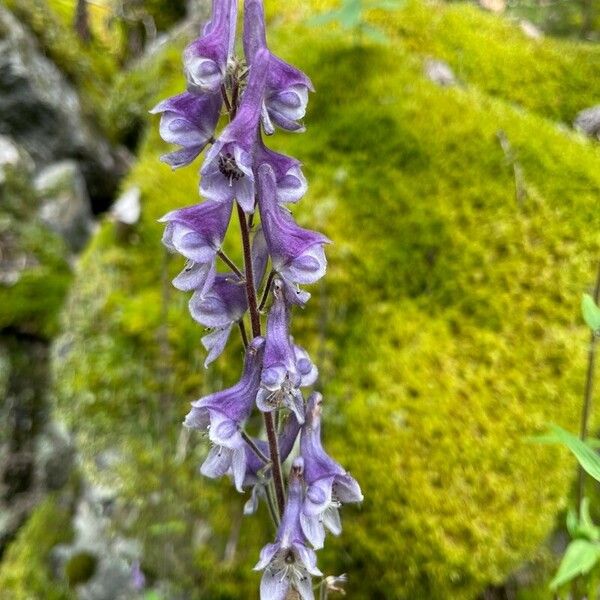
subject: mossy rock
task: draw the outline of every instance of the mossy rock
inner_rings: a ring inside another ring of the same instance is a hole
[[[499,95],[473,79],[468,86],[440,89],[422,77],[422,54],[396,35],[389,45],[356,44],[352,35],[330,28],[315,31],[299,23],[306,15],[305,4],[295,3],[270,32],[272,49],[309,72],[316,86],[304,136],[274,136],[273,145],[302,159],[312,188],[296,212],[300,223],[323,230],[335,243],[329,250],[330,270],[307,309],[295,316],[294,333],[320,362],[326,414],[326,444],[361,482],[366,498],[361,508],[344,509],[344,535],[329,541],[319,560],[325,573],[350,572],[349,595],[359,599],[394,598],[469,599],[504,578],[537,551],[565,504],[575,464],[557,448],[532,446],[526,440],[552,422],[575,427],[584,375],[586,330],[578,316],[579,297],[591,282],[600,246],[597,200],[600,189],[600,152],[597,147],[552,122],[538,105],[516,108],[508,87]],[[202,480],[195,471],[207,448],[197,436],[187,441],[180,424],[191,400],[236,379],[241,349],[234,343],[211,371],[202,370],[201,330],[187,314],[186,296],[170,288],[169,280],[181,267],[181,261],[167,256],[160,244],[161,226],[155,221],[168,210],[197,200],[197,173],[194,167],[173,173],[157,160],[165,149],[153,125],[142,146],[140,160],[125,183],[142,188],[142,220],[127,237],[105,221],[81,261],[65,314],[64,333],[55,348],[57,407],[75,430],[89,463],[102,448],[119,447],[123,458],[111,476],[141,516],[128,530],[145,541],[144,572],[176,581],[189,598],[255,598],[258,577],[249,570],[267,536],[262,518],[243,520],[236,558],[225,564],[222,560],[243,501],[226,483]],[[469,37],[476,14],[470,7],[452,7],[457,45]],[[516,201],[514,173],[497,139],[501,130],[509,141],[523,174],[521,202]],[[182,89],[178,56],[160,92],[153,101]],[[552,60],[572,61],[573,45],[541,41],[538,48],[553,48]],[[478,26],[493,39],[512,29],[482,15]],[[430,20],[423,18],[422,36],[429,35]],[[227,249],[237,258],[235,233]]]
[[[30,175],[20,167],[6,166],[2,174],[3,180],[0,184],[0,245],[2,249],[2,262],[0,266],[0,330],[8,328],[37,336],[48,337],[56,332],[59,312],[71,280],[71,271],[67,260],[68,250],[64,241],[45,226],[37,214],[39,203],[30,181]]]
[[[70,510],[62,505],[60,495],[51,495],[46,498],[35,510],[7,550],[0,565],[0,600],[69,600],[73,597],[66,584],[51,578],[51,550],[59,544],[69,542],[71,534]]]

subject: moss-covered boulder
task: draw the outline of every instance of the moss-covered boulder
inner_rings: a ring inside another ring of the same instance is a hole
[[[335,29],[311,30],[301,23],[309,12],[304,3],[293,3],[275,22],[270,41],[276,52],[308,71],[316,85],[304,136],[274,136],[273,145],[302,159],[312,188],[296,212],[300,222],[323,230],[336,243],[329,249],[330,271],[307,310],[295,316],[296,335],[320,363],[325,400],[327,445],[360,480],[366,497],[362,507],[345,509],[344,533],[319,556],[325,573],[350,572],[352,598],[472,598],[535,554],[565,504],[574,467],[558,449],[532,447],[525,439],[552,421],[570,427],[576,422],[585,359],[577,308],[599,251],[600,150],[547,117],[565,118],[590,100],[570,66],[576,60],[591,71],[596,52],[568,44],[530,41],[511,27],[462,5],[446,9],[411,6],[386,20],[389,45],[356,44],[352,35]],[[144,571],[151,577],[172,579],[189,598],[255,598],[258,577],[249,570],[268,532],[261,518],[239,521],[243,500],[224,483],[201,480],[195,469],[207,449],[198,437],[189,437],[179,426],[191,400],[236,378],[241,349],[233,344],[210,372],[202,368],[201,330],[188,317],[184,295],[171,289],[169,279],[182,265],[161,249],[159,216],[197,199],[197,175],[194,167],[172,174],[157,158],[165,148],[153,127],[126,184],[141,187],[142,219],[127,235],[106,221],[83,256],[65,313],[64,333],[55,348],[57,408],[76,431],[91,470],[96,452],[110,447],[120,455],[109,475],[138,516],[120,525],[145,543]],[[423,58],[432,54],[474,65],[470,70],[456,69],[465,85],[441,89],[422,77]],[[521,108],[502,74],[509,51],[522,57],[536,47],[538,59],[520,64]],[[157,99],[182,89],[179,60],[174,58]],[[538,90],[541,72],[548,87],[578,90],[577,101],[545,98]],[[486,52],[473,42],[474,26],[492,44]],[[496,64],[497,86],[476,65]],[[449,19],[444,36],[430,33],[444,19]],[[236,235],[226,242],[235,257]],[[510,34],[510,51],[502,45]]]

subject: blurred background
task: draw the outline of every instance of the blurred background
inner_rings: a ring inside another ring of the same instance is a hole
[[[592,288],[600,247],[600,2],[593,0],[483,0],[479,2],[268,0],[269,42],[274,53],[304,69],[315,83],[304,135],[275,134],[269,145],[303,160],[310,191],[295,212],[300,223],[324,231],[331,239],[328,276],[311,290],[313,302],[294,318],[294,335],[320,366],[327,447],[361,482],[366,502],[343,510],[344,532],[319,553],[319,566],[327,576],[349,573],[349,599],[552,599],[547,587],[566,545],[563,515],[574,497],[575,462],[559,447],[533,446],[526,440],[553,422],[577,430],[585,377],[588,332],[579,315],[580,296]],[[158,218],[171,209],[198,201],[195,166],[174,173],[157,159],[167,150],[148,111],[161,99],[184,90],[180,53],[209,15],[207,0],[4,0],[0,6],[0,600],[224,599],[256,598],[259,575],[250,570],[271,532],[266,513],[242,519],[243,498],[225,481],[207,481],[196,472],[207,450],[206,440],[180,427],[190,401],[237,379],[242,346],[234,342],[209,371],[203,368],[202,330],[187,314],[187,298],[169,285],[182,262],[164,252]],[[239,259],[234,233],[226,250]]]

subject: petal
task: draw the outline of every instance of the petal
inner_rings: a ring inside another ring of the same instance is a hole
[[[312,586],[312,581],[310,577],[306,575],[306,577],[295,582],[297,590],[302,600],[314,600],[314,592]]]
[[[243,492],[243,486],[246,470],[246,456],[245,449],[242,447],[233,451],[232,468],[235,486],[239,492]]]
[[[303,544],[295,543],[294,545],[294,549],[298,557],[306,570],[312,575],[317,576],[321,576],[322,572],[318,569],[316,565],[317,561],[316,554],[313,549],[309,548]]]
[[[342,526],[339,511],[335,506],[329,506],[325,511],[322,516],[323,524],[330,532],[336,536],[340,534],[342,530]]]
[[[259,560],[253,569],[258,571],[264,569],[273,559],[275,555],[280,548],[280,543],[271,543],[266,545],[261,549]]]
[[[259,484],[255,484],[252,488],[251,495],[247,502],[244,505],[243,510],[243,514],[247,516],[251,515],[256,513],[259,503],[259,499],[263,493],[263,486]]]
[[[315,549],[319,549],[323,547],[325,538],[325,530],[319,516],[315,515],[306,515],[303,511],[300,516],[300,521],[303,532],[307,539]]]
[[[308,486],[303,510],[306,515],[321,515],[330,504],[332,497],[332,490],[334,478],[333,476],[320,479]]]
[[[282,578],[282,576],[267,569],[264,573],[261,579],[260,590],[260,600],[286,600],[290,585],[288,578]]]
[[[184,268],[172,281],[173,286],[181,291],[204,290],[210,288],[210,280],[213,266],[209,263],[196,263],[189,261]]]
[[[210,451],[206,459],[200,468],[200,472],[207,477],[212,478],[218,478],[226,474],[231,465],[232,455],[233,453],[231,449],[215,446]]]
[[[336,476],[334,484],[334,491],[338,499],[343,503],[349,503],[362,502],[364,498],[359,485],[355,479],[346,473],[347,474]]]

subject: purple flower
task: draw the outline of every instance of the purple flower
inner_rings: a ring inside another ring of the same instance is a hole
[[[270,474],[270,467],[262,462],[247,443],[246,448],[247,467],[243,485],[244,488],[252,486],[251,498],[246,503],[244,507],[244,515],[254,514],[258,506],[259,497],[265,495],[265,486],[268,482]],[[300,425],[294,413],[290,413],[278,438],[278,443],[280,458],[282,463],[287,459],[293,447],[300,430]],[[267,442],[263,440],[252,439],[261,452],[268,458],[270,458],[270,451]]]
[[[285,130],[296,132],[304,132],[304,126],[299,122],[305,115],[309,91],[314,91],[311,81],[304,73],[275,56],[269,52],[269,74],[267,80],[262,117],[263,126],[266,133],[270,135],[274,132],[274,124]],[[265,30],[265,24],[263,4],[262,0],[245,0],[244,9],[244,49],[247,61],[252,66],[259,51],[267,48]]]
[[[180,149],[161,156],[161,161],[167,163],[174,169],[190,164],[200,153],[212,138],[220,115],[222,100],[221,96],[217,94],[209,95],[197,95],[187,92],[164,100],[155,106],[149,113],[155,114],[162,113],[159,131],[162,138],[166,142],[183,146]]]
[[[284,512],[277,534],[275,543],[267,544],[262,550],[255,570],[265,569],[260,586],[260,600],[285,600],[291,588],[300,594],[301,600],[314,600],[311,576],[321,576],[322,574],[316,565],[316,553],[306,545],[306,540],[301,528],[299,520],[302,503],[302,458],[294,461],[289,481],[288,496]]]
[[[188,90],[195,93],[218,93],[225,78],[228,59],[233,49],[237,11],[237,0],[213,0],[211,20],[204,30],[204,35],[190,44],[184,51],[184,69],[188,83]]]
[[[173,285],[177,288],[184,291],[196,290],[201,295],[205,294],[211,287],[215,278],[216,270],[216,256],[220,248],[230,220],[232,205],[210,202],[198,204],[172,211],[162,217],[159,221],[167,223],[162,240],[167,249],[178,252],[188,259],[188,263],[184,269],[173,281]]]
[[[250,71],[249,81],[236,116],[226,128],[207,154],[201,172],[200,193],[208,199],[223,202],[230,202],[235,199],[247,213],[253,212],[255,199],[253,165],[253,153],[258,133],[258,125],[268,66],[268,53],[260,50]]]
[[[275,174],[269,164],[262,164],[258,170],[258,197],[262,226],[274,269],[282,278],[286,286],[286,297],[288,301],[296,304],[303,303],[305,298],[296,293],[298,298],[294,297],[295,292],[287,292],[296,288],[299,284],[308,284],[316,282],[325,274],[327,264],[323,246],[330,242],[326,236],[300,227],[295,223],[291,215],[277,203]]]
[[[223,352],[233,326],[242,319],[248,307],[245,285],[234,273],[216,274],[213,284],[207,292],[200,290],[195,292],[189,302],[190,313],[195,320],[201,324],[213,330],[202,338],[202,342],[208,354],[204,364],[205,368]],[[258,286],[263,278],[268,258],[267,250],[263,234],[259,230],[254,238],[252,250],[254,280]]]
[[[255,149],[255,168],[257,169],[261,164],[266,163],[270,165],[274,172],[276,180],[277,199],[279,203],[294,203],[300,200],[306,192],[308,187],[306,180],[301,169],[301,163],[297,160],[288,156],[274,152],[265,147],[260,137]]]
[[[186,427],[203,430],[208,429],[209,438],[214,445],[201,468],[201,473],[208,477],[217,478],[231,471],[237,491],[241,492],[246,470],[246,458],[245,443],[240,432],[243,423],[251,412],[259,385],[263,354],[264,338],[257,337],[248,345],[243,373],[238,383],[227,389],[204,397],[192,404],[192,409],[186,417],[184,423]]]
[[[363,498],[359,485],[339,464],[329,457],[323,448],[321,440],[321,410],[322,396],[315,391],[309,398],[307,405],[306,420],[302,429],[300,448],[304,461],[307,490],[300,517],[302,529],[307,538],[317,550],[323,546],[326,526],[335,536],[341,532],[341,524],[338,509],[343,503],[361,502]]]
[[[289,332],[289,313],[285,298],[282,282],[277,278],[273,283],[273,289],[274,301],[268,316],[265,349],[265,354],[261,379],[261,385],[256,399],[258,408],[264,412],[274,411],[282,407],[286,407],[293,411],[300,423],[304,423],[304,403],[302,395],[299,389],[301,385],[311,385],[316,379],[316,368],[310,360],[306,352],[300,348],[293,345]]]

